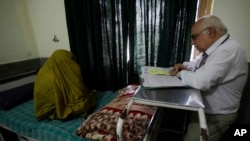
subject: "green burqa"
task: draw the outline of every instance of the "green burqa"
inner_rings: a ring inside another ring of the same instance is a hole
[[[86,87],[84,85],[80,70],[80,66],[75,62],[73,54],[71,52],[64,50],[56,50],[52,55],[45,63],[44,65],[39,71],[35,81],[34,93],[34,97],[35,115],[38,120],[41,120],[46,118],[53,119],[65,120],[73,117],[74,118],[80,117],[86,114],[90,109],[92,107],[96,104],[96,95]]]

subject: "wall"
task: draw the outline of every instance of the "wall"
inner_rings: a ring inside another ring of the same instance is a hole
[[[248,14],[250,10],[249,11],[250,1],[248,0],[214,0],[213,13],[213,15],[215,15],[221,18],[224,23],[228,28],[231,38],[236,39],[241,45],[245,50],[248,58],[248,62],[250,62],[250,29],[249,27],[250,23],[250,19]]]
[[[32,25],[30,20],[29,13],[25,4],[23,1],[17,0],[0,0],[0,20],[1,18],[0,27],[0,64],[2,64],[16,61],[28,59],[35,58],[39,56],[35,39],[33,30],[32,29]]]
[[[41,57],[49,57],[53,51],[60,48],[69,50],[69,44],[64,7],[64,0],[0,0],[0,20],[1,18],[0,27],[0,64],[10,63],[13,62],[36,58]],[[52,42],[54,35],[58,36],[59,42]]]
[[[68,34],[67,29],[65,12],[64,7],[64,0],[26,0],[30,15],[32,24],[33,26],[36,39],[36,41],[39,52],[40,57],[49,57],[54,50],[59,49],[63,49],[70,50],[69,43]],[[55,34],[58,38],[60,42],[54,42],[53,40]]]

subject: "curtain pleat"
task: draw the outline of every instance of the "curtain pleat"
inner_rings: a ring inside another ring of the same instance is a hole
[[[179,61],[182,61],[189,57],[191,48],[190,43],[189,36],[196,14],[197,0],[88,0],[80,1],[64,0],[68,31],[71,50],[76,57],[78,63],[80,64],[84,83],[89,89],[104,90],[116,90],[134,82],[138,83],[138,71],[140,67],[145,65],[152,66],[162,66],[167,67]]]
[[[191,46],[190,37],[191,27],[195,20],[196,10],[197,4],[197,0],[158,0],[141,0],[136,2],[136,15],[137,17],[135,23],[135,50],[134,63],[136,71],[142,66],[146,65],[149,66],[153,66],[168,67],[176,63],[185,61],[189,59],[191,50]]]
[[[162,34],[167,34],[162,36],[166,37],[165,39],[161,37],[162,41],[160,43],[159,47],[157,65],[160,66],[166,67],[174,65],[175,63],[179,63],[189,59],[191,50],[191,46],[190,37],[191,27],[194,22],[195,18],[196,8],[197,1],[193,1],[184,0],[180,1],[168,1],[168,5],[176,5],[172,7],[167,7],[166,10],[168,11],[164,18],[166,18],[167,22],[166,23],[167,26],[162,28]],[[163,57],[166,56],[168,57]]]

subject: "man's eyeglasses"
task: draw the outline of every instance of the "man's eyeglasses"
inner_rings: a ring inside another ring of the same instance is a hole
[[[200,31],[200,32],[196,34],[192,34],[190,38],[192,39],[190,40],[195,40],[202,32],[208,29],[209,28],[206,28]]]

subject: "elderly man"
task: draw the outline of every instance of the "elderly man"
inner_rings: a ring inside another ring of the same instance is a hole
[[[237,115],[237,111],[239,107],[242,92],[247,79],[248,67],[247,61],[245,53],[238,43],[234,40],[230,39],[230,35],[228,33],[227,28],[218,17],[210,15],[201,18],[193,25],[191,37],[192,44],[202,53],[192,61],[174,65],[171,74],[179,77],[182,81],[184,83],[192,87],[201,91],[201,93],[205,107],[206,118],[207,122],[210,141],[218,141],[223,134],[234,121]],[[192,113],[190,116],[190,121],[187,133],[185,137],[185,141],[198,141],[200,133],[198,118],[197,114]]]

